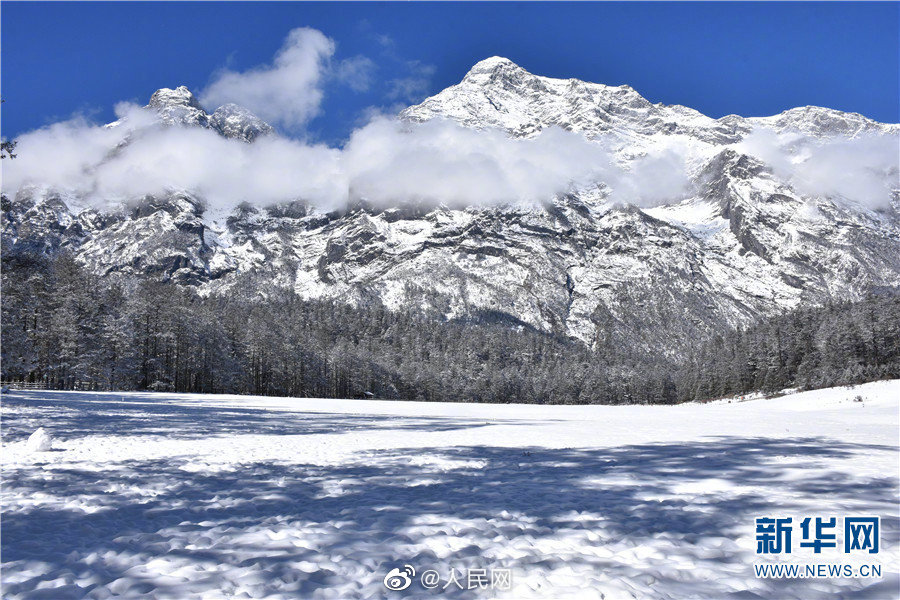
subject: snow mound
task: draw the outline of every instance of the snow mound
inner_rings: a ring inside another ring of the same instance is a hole
[[[49,451],[52,449],[52,437],[41,427],[36,430],[28,439],[26,443],[27,449],[32,452]]]

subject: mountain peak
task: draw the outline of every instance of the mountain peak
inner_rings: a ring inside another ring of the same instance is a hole
[[[200,109],[200,105],[193,93],[186,87],[182,85],[174,89],[168,88],[162,88],[153,93],[149,102],[149,106],[157,109],[162,108],[176,106],[182,106]]]
[[[226,137],[251,142],[259,136],[268,135],[274,131],[272,127],[247,109],[237,105],[229,103],[218,108],[210,117],[210,126]]]
[[[482,60],[473,65],[472,70],[484,71],[485,70],[492,70],[499,67],[510,66],[516,68],[521,68],[511,60],[507,58],[499,56],[493,56]]]
[[[227,138],[251,142],[260,136],[267,135],[273,132],[273,128],[244,107],[229,103],[221,106],[211,114],[205,112],[192,92],[185,86],[180,86],[174,89],[162,88],[154,92],[146,108],[154,110],[158,116],[159,122],[165,125],[193,126],[212,129]]]
[[[479,75],[492,74],[500,72],[513,72],[528,73],[524,69],[509,59],[498,56],[493,56],[480,61],[473,66],[466,75],[465,79],[470,79]]]

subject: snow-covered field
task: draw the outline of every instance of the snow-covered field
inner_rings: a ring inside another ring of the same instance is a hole
[[[897,598],[900,593],[900,520],[898,516],[898,404],[900,380],[741,402],[665,407],[589,407],[444,404],[135,393],[13,392],[2,398],[2,598],[399,598],[403,597],[606,598]],[[883,565],[883,579],[756,579],[752,564],[779,560],[756,554],[755,517],[794,517],[794,552],[780,560],[795,563],[875,563]],[[799,518],[811,516],[880,515],[882,550],[876,555],[800,549]],[[511,570],[511,589],[442,589],[452,568],[468,588],[467,572]],[[408,564],[417,570],[409,589],[390,593],[382,583],[388,570]],[[41,425],[54,438],[52,451],[29,451],[25,440]],[[429,568],[442,578],[436,589],[424,589],[418,577]]]

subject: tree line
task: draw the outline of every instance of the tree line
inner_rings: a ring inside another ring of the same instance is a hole
[[[410,310],[393,311],[379,305],[353,307],[337,301],[302,300],[289,291],[269,290],[263,300],[256,290],[237,285],[226,295],[203,297],[191,289],[157,282],[125,282],[97,277],[65,253],[53,256],[20,254],[4,258],[2,281],[2,377],[6,380],[38,381],[57,389],[138,390],[340,398],[370,395],[381,398],[438,401],[586,404],[671,403],[793,387],[812,388],[900,376],[900,296],[889,296],[796,311],[746,329],[725,332],[699,345],[691,354],[677,359],[656,355],[638,355],[613,347],[590,348],[568,337],[541,332],[500,313],[482,314],[462,320],[448,320]]]
[[[798,309],[747,328],[724,332],[698,347],[680,367],[679,385],[683,399],[700,399],[717,398],[757,392],[771,393],[788,388],[811,389],[855,384],[876,380],[900,378],[900,295],[890,294],[870,297],[858,302],[834,302],[824,306]]]

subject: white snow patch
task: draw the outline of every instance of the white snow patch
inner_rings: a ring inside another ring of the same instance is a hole
[[[900,574],[900,526],[897,519],[900,380],[763,398],[670,406],[576,406],[488,405],[137,393],[21,392],[4,397],[2,455],[3,597],[282,598],[386,598],[382,580],[389,569],[406,564],[438,570],[445,582],[450,570],[511,568],[513,589],[493,592],[496,598],[561,598],[892,597]],[[799,518],[809,515],[881,515],[881,550],[878,555],[793,553],[787,560],[801,562],[879,563],[883,579],[766,580],[753,577],[752,564],[775,560],[755,554],[755,517],[771,515]],[[23,441],[39,424],[52,421],[66,452],[31,453]]]
[[[44,452],[52,450],[52,437],[45,431],[43,427],[40,427],[33,433],[29,437],[26,443],[27,450],[31,452]]]

